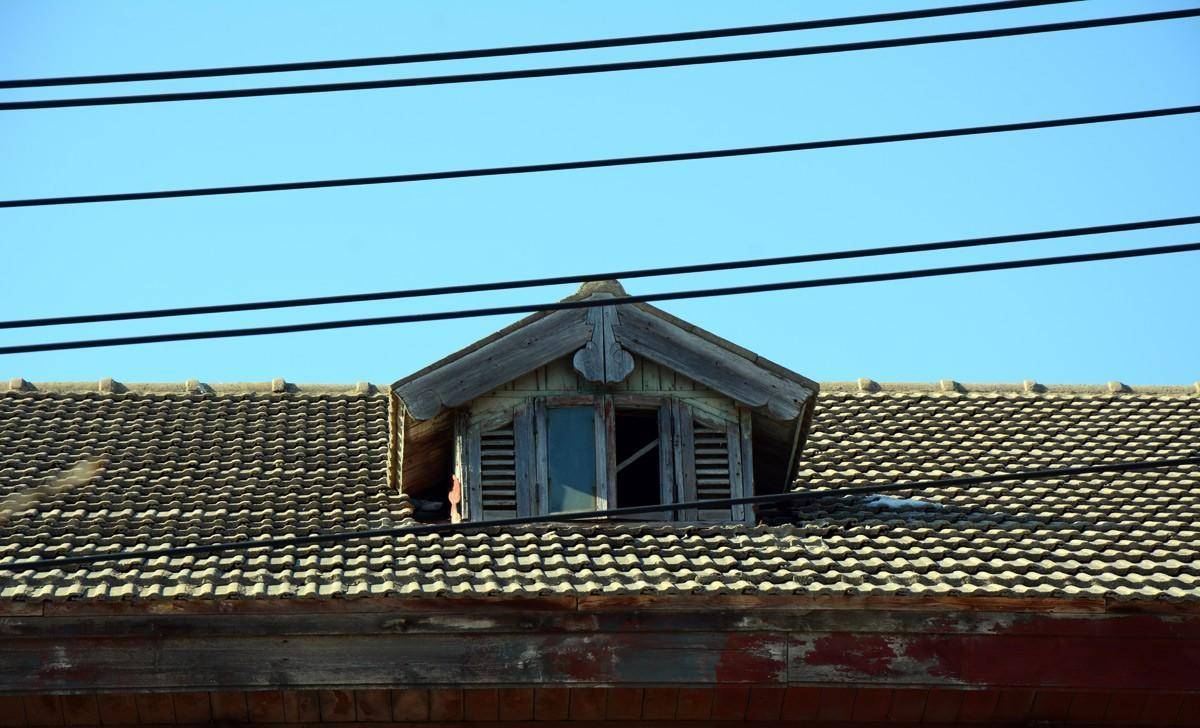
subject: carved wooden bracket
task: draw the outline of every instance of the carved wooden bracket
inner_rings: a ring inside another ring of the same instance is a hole
[[[591,340],[575,353],[573,359],[573,367],[588,381],[603,384],[613,384],[621,382],[631,374],[634,368],[634,360],[632,355],[621,347],[615,338],[613,328],[617,317],[616,308],[612,306],[589,309],[587,321],[592,331]]]

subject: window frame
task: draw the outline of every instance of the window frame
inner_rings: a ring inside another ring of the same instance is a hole
[[[616,460],[615,431],[617,410],[632,410],[653,411],[657,413],[658,429],[658,439],[657,456],[659,464],[659,499],[665,510],[621,517],[622,519],[668,521],[676,520],[677,510],[669,507],[680,499],[676,497],[675,476],[675,464],[673,454],[673,434],[675,429],[671,412],[673,398],[644,395],[618,394],[611,396],[613,403],[613,426],[609,429],[611,441],[610,448],[613,477],[613,501],[617,508],[621,506],[616,494]]]
[[[616,411],[638,409],[658,412],[659,498],[664,510],[630,516],[623,519],[674,522],[755,522],[753,509],[744,505],[732,506],[724,518],[702,513],[703,509],[679,509],[671,506],[677,502],[698,500],[694,430],[697,421],[707,429],[725,429],[728,444],[730,497],[754,494],[749,411],[739,406],[737,421],[700,410],[680,397],[617,393],[581,394],[534,396],[507,411],[494,412],[473,421],[469,413],[461,410],[455,420],[455,475],[461,482],[462,498],[459,506],[463,520],[487,520],[482,501],[481,450],[483,432],[510,424],[513,430],[517,509],[518,516],[549,514],[547,410],[558,407],[593,407],[596,511],[619,507],[616,483]]]

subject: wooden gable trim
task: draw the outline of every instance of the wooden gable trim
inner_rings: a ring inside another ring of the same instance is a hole
[[[412,417],[419,420],[431,419],[445,408],[457,407],[475,398],[483,395],[541,365],[574,352],[592,339],[592,330],[585,310],[566,310],[552,313],[471,349],[435,369],[429,369],[398,382],[393,387]]]
[[[797,419],[816,390],[771,372],[740,355],[690,331],[686,331],[654,314],[633,306],[620,306],[617,310],[617,323],[614,327],[615,340],[627,349],[678,372],[746,406],[760,410],[777,420],[788,421]]]
[[[526,318],[392,385],[410,416],[422,421],[484,395],[551,361],[571,354],[573,367],[588,381],[604,384],[619,384],[634,370],[633,352],[686,376],[716,392],[779,421],[795,421],[818,388],[815,383],[716,336],[647,305],[623,303],[610,291],[596,291],[586,297],[611,299],[614,304],[588,309],[572,309]]]

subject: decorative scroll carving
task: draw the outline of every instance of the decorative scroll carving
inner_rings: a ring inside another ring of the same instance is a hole
[[[588,322],[592,330],[591,339],[573,356],[573,367],[588,381],[604,384],[616,384],[627,378],[634,369],[634,360],[631,354],[623,349],[615,338],[613,328],[616,318],[616,309],[612,305],[588,310]]]

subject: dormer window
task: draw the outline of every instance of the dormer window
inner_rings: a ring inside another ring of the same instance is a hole
[[[600,306],[535,315],[393,385],[402,416],[398,459],[400,487],[415,498],[448,501],[451,520],[494,520],[511,517],[662,504],[663,511],[637,516],[644,520],[720,522],[754,520],[754,510],[743,507],[671,508],[674,503],[727,498],[781,490],[795,468],[794,459],[806,427],[816,387],[810,381],[644,304],[621,304],[618,284],[586,284],[574,298],[594,299]]]

